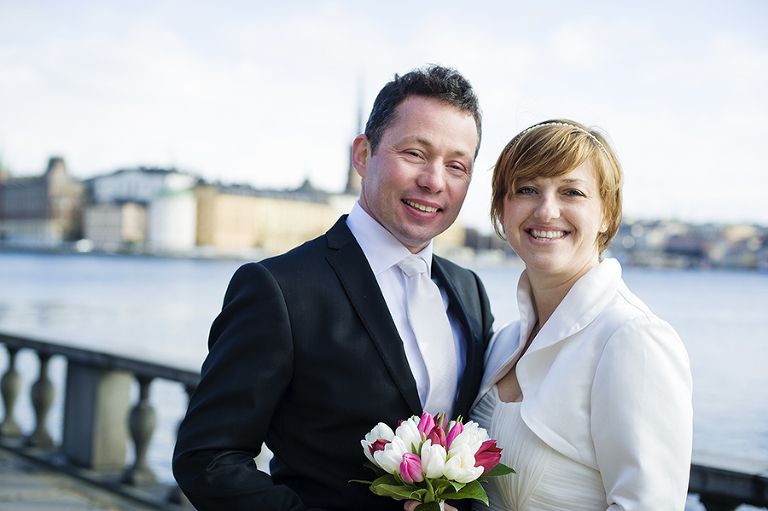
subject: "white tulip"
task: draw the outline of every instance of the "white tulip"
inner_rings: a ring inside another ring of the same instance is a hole
[[[421,443],[422,439],[418,429],[418,418],[412,417],[400,423],[395,432],[395,436],[402,439],[409,452],[418,453],[418,447]]]
[[[421,453],[422,467],[422,471],[427,478],[438,478],[444,475],[447,454],[444,447],[438,444],[433,446],[431,440],[426,440],[422,446]]]
[[[486,430],[473,421],[470,421],[465,424],[462,432],[458,434],[451,444],[449,452],[450,456],[454,456],[454,450],[463,448],[463,446],[468,447],[469,451],[473,454],[478,451],[483,442],[489,439],[489,437]]]
[[[383,450],[376,451],[374,454],[374,463],[387,472],[392,474],[399,470],[400,464],[402,462],[403,456],[406,452],[410,452],[410,446],[406,447],[402,439],[396,436],[395,436],[389,444],[387,444]]]
[[[395,436],[393,431],[387,424],[380,422],[369,432],[361,442],[366,456],[371,462],[376,463],[370,451],[371,446],[378,440],[391,441]]]
[[[455,443],[451,446],[450,455],[445,464],[445,470],[444,475],[449,479],[461,483],[468,483],[475,480],[483,474],[483,466],[475,467],[475,461],[474,454],[477,450],[470,450],[469,446],[465,444],[456,445]]]

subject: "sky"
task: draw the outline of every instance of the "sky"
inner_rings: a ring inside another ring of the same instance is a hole
[[[364,123],[378,90],[395,75],[432,62],[455,68],[467,77],[479,95],[483,116],[483,139],[462,215],[463,224],[490,233],[488,214],[492,168],[500,151],[516,133],[537,122],[553,118],[572,119],[606,132],[625,171],[624,216],[631,219],[699,222],[768,224],[768,48],[768,0],[592,2],[494,0],[456,1],[234,1],[0,0],[0,163],[14,175],[41,175],[51,156],[63,156],[71,174],[82,179],[136,166],[173,167],[210,180],[280,189],[297,188],[308,178],[315,187],[336,193],[345,187],[351,141],[358,133],[360,111]]]

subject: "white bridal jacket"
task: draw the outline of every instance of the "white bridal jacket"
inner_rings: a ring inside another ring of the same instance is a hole
[[[560,453],[601,473],[609,510],[683,510],[687,493],[692,444],[692,381],[688,356],[681,340],[671,326],[654,315],[643,302],[630,292],[621,277],[621,266],[615,259],[605,259],[577,282],[542,328],[517,364],[517,376],[523,395],[520,413],[524,422],[541,440]],[[536,322],[528,277],[524,271],[518,285],[517,295],[521,319],[502,328],[495,335],[485,355],[485,376],[476,404],[512,366]]]

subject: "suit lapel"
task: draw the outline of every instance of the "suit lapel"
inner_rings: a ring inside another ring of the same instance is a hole
[[[343,286],[353,307],[356,311],[377,349],[392,378],[414,414],[419,415],[422,410],[416,385],[408,363],[402,343],[377,282],[363,252],[345,222],[346,216],[343,216],[327,234],[328,244],[332,251],[327,257],[328,262],[335,272]]]

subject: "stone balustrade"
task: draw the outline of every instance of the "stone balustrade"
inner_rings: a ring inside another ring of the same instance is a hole
[[[4,412],[0,428],[0,443],[5,446],[53,460],[53,464],[77,471],[76,466],[83,469],[78,475],[94,480],[112,489],[154,505],[159,509],[174,510],[190,508],[177,486],[159,485],[147,461],[147,453],[156,425],[156,413],[149,401],[150,387],[155,378],[181,383],[189,397],[199,381],[199,373],[138,360],[8,335],[0,334],[0,343],[4,344],[8,354],[8,365],[0,381]],[[689,491],[697,495],[707,511],[735,511],[741,504],[768,507],[768,463],[694,452]],[[38,379],[31,385],[30,396],[35,416],[35,428],[26,436],[15,420],[15,406],[22,389],[22,380],[16,368],[16,356],[23,349],[34,351],[39,359]],[[61,445],[57,447],[45,426],[55,395],[55,388],[48,375],[49,360],[57,355],[66,359],[67,365]],[[133,463],[126,467],[126,449],[129,442],[133,443],[135,454]],[[130,405],[130,386],[135,379],[139,388],[137,402]],[[46,454],[56,451],[64,460]]]
[[[6,347],[8,358],[7,368],[0,379],[0,393],[3,403],[4,413],[0,428],[0,441],[3,446],[64,468],[81,476],[162,509],[183,509],[188,503],[178,488],[159,483],[147,460],[147,452],[156,428],[156,413],[148,399],[153,380],[162,379],[181,384],[189,397],[199,381],[199,373],[143,361],[0,333],[0,342]],[[38,376],[30,388],[30,397],[34,413],[34,429],[26,435],[16,420],[15,409],[24,385],[17,369],[17,356],[21,350],[32,350],[39,360]],[[49,362],[54,356],[66,359],[66,371],[60,445],[56,446],[46,426],[56,392],[49,376]],[[134,380],[138,385],[138,400],[130,404],[130,390]],[[133,445],[135,455],[132,464],[126,465],[128,443]]]

